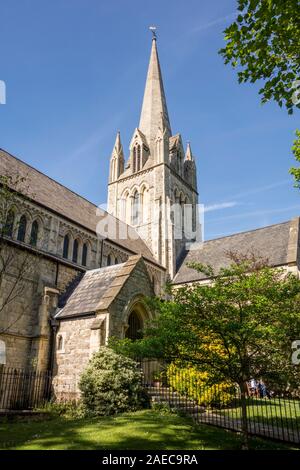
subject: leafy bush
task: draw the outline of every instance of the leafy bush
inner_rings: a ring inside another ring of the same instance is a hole
[[[138,410],[147,404],[147,400],[141,384],[141,372],[137,367],[137,363],[131,359],[119,354],[108,348],[104,347],[94,354],[80,380],[79,387],[81,391],[83,406],[87,412],[91,412],[97,415],[109,415],[121,412]]]
[[[175,411],[173,408],[172,409],[168,403],[160,401],[153,401],[151,405],[151,409],[157,412],[162,415],[167,415],[173,413],[175,413]]]
[[[85,417],[86,413],[83,407],[81,402],[69,401],[50,401],[37,408],[36,410],[47,414],[52,417],[61,416],[67,419],[76,419]]]
[[[222,382],[215,385],[210,383],[209,378],[209,374],[206,372],[200,372],[195,368],[191,366],[183,368],[173,363],[168,368],[166,373],[168,382],[172,389],[176,391],[181,395],[186,396],[190,399],[194,400],[199,404],[215,407],[226,406],[235,398],[235,390],[233,385],[228,382]]]

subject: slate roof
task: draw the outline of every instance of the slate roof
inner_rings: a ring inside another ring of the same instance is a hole
[[[189,263],[196,262],[211,265],[216,273],[222,267],[229,266],[231,261],[228,256],[228,251],[244,253],[254,252],[257,256],[261,256],[267,258],[270,266],[277,266],[284,265],[291,261],[288,258],[288,254],[291,226],[292,221],[286,222],[232,235],[195,244],[191,248],[186,254],[180,267],[173,281],[174,284],[177,284],[206,279],[206,277],[203,273],[199,273],[188,266]]]
[[[137,264],[141,260],[141,256],[132,256],[128,258],[127,262],[107,267],[90,270],[85,273],[77,286],[70,289],[69,296],[64,306],[57,311],[55,318],[59,319],[69,317],[85,315],[93,313],[107,310],[122,288]]]
[[[28,197],[45,207],[78,224],[96,234],[96,226],[105,217],[109,217],[109,221],[116,227],[116,236],[112,235],[105,238],[117,243],[133,253],[141,254],[148,260],[158,264],[148,247],[138,235],[135,229],[104,211],[101,216],[96,214],[97,206],[72,191],[34,168],[5,151],[0,148],[0,174],[5,175],[17,175],[24,178],[24,191]],[[128,234],[125,238],[121,233]]]

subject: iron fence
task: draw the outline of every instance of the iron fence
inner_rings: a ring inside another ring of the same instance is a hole
[[[52,377],[49,371],[40,371],[32,369],[22,369],[0,366],[0,410],[30,410],[42,404],[46,401],[50,399],[51,391],[51,385]]]
[[[183,411],[191,416],[196,423],[212,425],[240,432],[242,428],[241,394],[238,386],[230,383],[203,386],[203,378],[191,368],[180,369],[173,366],[166,366],[154,360],[143,360],[139,362],[143,375],[143,384],[151,398],[152,402],[165,403],[169,406]],[[270,438],[300,445],[300,398],[293,394],[278,390],[274,391],[266,389],[261,390],[257,389],[248,393],[246,399],[247,419],[249,434]]]

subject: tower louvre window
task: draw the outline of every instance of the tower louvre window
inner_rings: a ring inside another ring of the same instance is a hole
[[[137,172],[136,171],[136,147],[134,147],[133,150],[133,173]]]
[[[136,168],[137,166],[137,171],[140,171],[141,167],[141,147],[139,144],[137,147],[137,163]]]

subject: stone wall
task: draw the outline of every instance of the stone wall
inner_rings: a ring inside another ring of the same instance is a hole
[[[91,344],[92,332],[91,328],[95,319],[95,315],[93,316],[61,320],[59,326],[56,336],[53,373],[53,386],[55,397],[59,400],[69,400],[76,399],[79,394],[78,384],[81,374],[88,362],[92,352]],[[62,348],[58,350],[58,340],[61,335],[62,339]]]
[[[8,252],[12,254],[13,263],[3,276],[3,281],[1,287],[0,298],[3,303],[14,284],[15,299],[5,306],[0,315],[0,338],[5,342],[6,350],[6,366],[11,367],[37,367],[44,369],[48,367],[50,327],[50,315],[54,312],[58,295],[63,292],[80,271],[74,267],[65,265],[61,262],[50,259],[38,253],[21,248],[17,244],[7,247]],[[22,263],[25,263],[25,272],[22,279],[16,283],[16,279],[20,271]],[[51,294],[47,291],[48,287],[53,289]],[[56,298],[49,301],[49,295]]]

